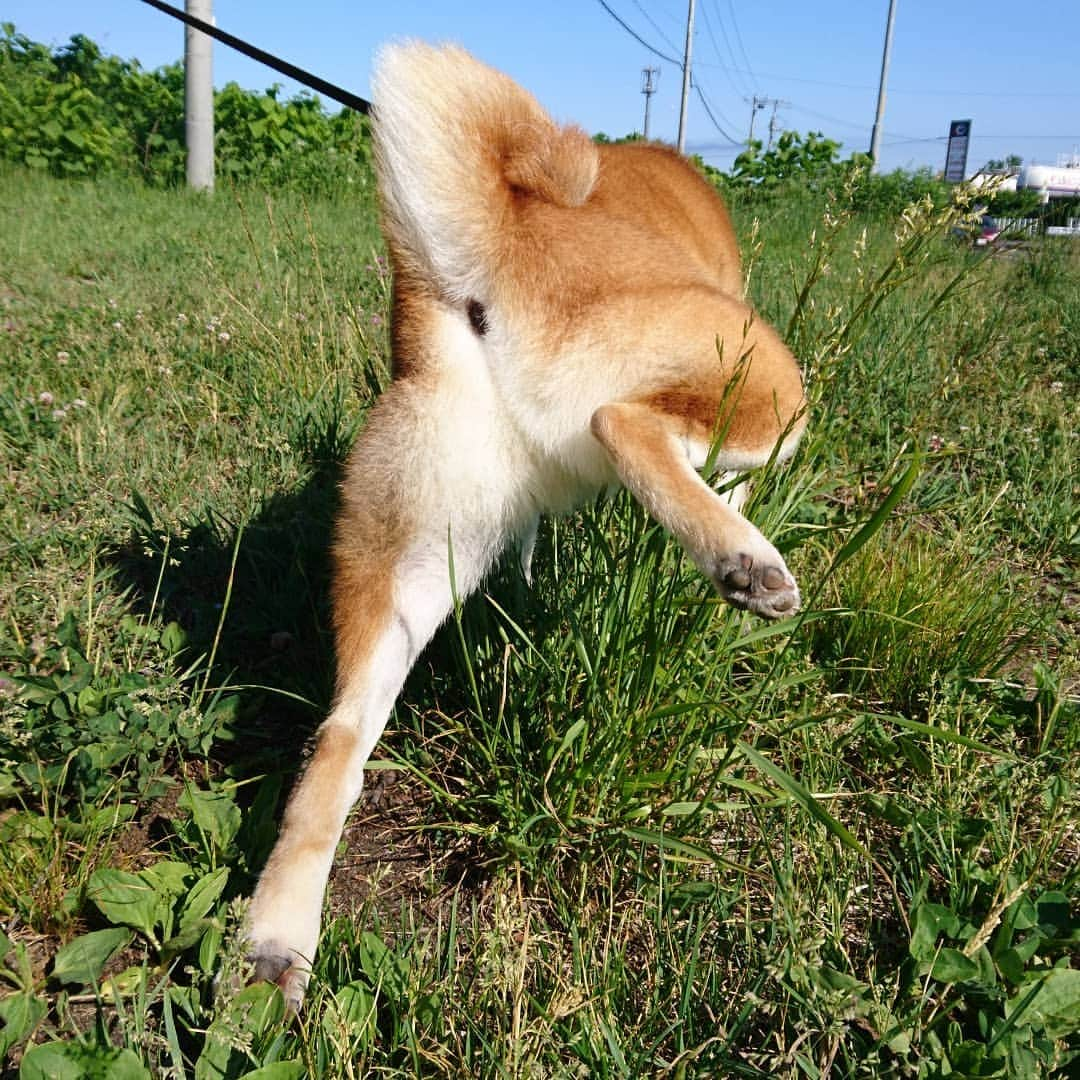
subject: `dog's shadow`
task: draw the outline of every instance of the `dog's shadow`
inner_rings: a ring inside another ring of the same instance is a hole
[[[212,510],[172,528],[162,526],[154,509],[136,494],[131,503],[133,526],[128,541],[113,555],[114,569],[129,592],[134,610],[155,625],[177,624],[184,633],[184,648],[174,661],[190,670],[190,686],[240,698],[229,724],[228,738],[215,742],[210,758],[241,778],[296,765],[305,743],[331,699],[334,667],[329,602],[329,549],[337,500],[338,462],[316,462],[307,482],[293,490],[272,496],[242,528]]]
[[[210,768],[239,782],[266,775],[279,779],[283,794],[290,789],[315,732],[332,704],[335,669],[330,597],[332,536],[347,449],[354,431],[327,438],[307,452],[308,479],[295,489],[273,495],[242,528],[211,509],[172,528],[162,525],[159,513],[136,493],[130,500],[131,533],[110,559],[135,613],[159,628],[174,622],[184,631],[185,649],[173,659],[178,670],[190,669],[189,689],[209,688],[200,696],[203,705],[217,693],[235,698],[236,709],[229,710],[228,731],[209,748]],[[438,631],[407,679],[402,696],[420,707],[435,692],[445,702],[472,702],[457,631],[451,619]],[[529,625],[543,617],[510,552],[492,575],[501,601],[513,618]],[[499,635],[499,625],[480,594],[467,601],[463,616],[471,645]],[[438,689],[428,684],[438,671]]]

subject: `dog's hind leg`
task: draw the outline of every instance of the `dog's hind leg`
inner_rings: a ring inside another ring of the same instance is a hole
[[[307,983],[319,935],[322,904],[333,857],[350,809],[362,793],[364,767],[382,733],[402,683],[423,647],[452,608],[445,533],[441,541],[403,551],[389,574],[390,588],[373,579],[372,566],[338,567],[338,590],[355,588],[356,596],[338,616],[339,686],[334,707],[318,733],[315,750],[288,803],[277,842],[262,873],[249,908],[247,931],[256,977],[279,984],[291,1009],[298,1009]],[[454,548],[455,576],[464,576],[463,591],[469,591],[479,574],[464,545]]]
[[[695,471],[694,464],[703,464],[709,445],[708,429],[688,436],[685,416],[674,415],[648,402],[615,402],[600,407],[592,416],[591,431],[608,451],[620,479],[655,519],[665,526],[679,541],[727,602],[771,619],[794,613],[800,601],[797,585],[779,552],[727,499],[716,494]],[[759,448],[741,448],[737,454],[720,450],[715,464],[719,470],[739,471],[766,463],[772,452],[772,442],[763,436]],[[783,449],[790,453],[798,435],[793,435]]]
[[[278,983],[294,1011],[302,1001],[318,940],[323,899],[334,853],[350,810],[362,791],[364,767],[383,730],[404,679],[431,636],[453,608],[455,591],[462,598],[473,590],[504,543],[503,519],[498,512],[498,467],[479,473],[488,457],[469,440],[485,427],[476,417],[468,427],[454,413],[453,399],[443,387],[442,418],[450,411],[449,423],[441,423],[427,394],[395,387],[377,405],[349,463],[335,545],[334,612],[338,675],[334,707],[318,732],[315,750],[288,803],[278,839],[252,897],[245,931],[257,978]]]

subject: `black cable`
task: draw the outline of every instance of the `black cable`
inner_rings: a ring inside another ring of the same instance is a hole
[[[714,115],[712,110],[699,84],[692,77],[691,84],[696,91],[703,107],[710,120],[721,135],[728,139],[732,146],[740,146],[743,144],[731,136],[720,124]]]
[[[681,68],[682,61],[661,52],[644,39],[625,22],[609,5],[605,0],[597,0],[610,16],[644,47],[660,58]]]
[[[147,4],[218,40],[224,44],[335,101],[363,115],[369,114],[371,110],[370,102],[319,77],[260,49],[204,21],[179,10],[160,0],[142,0]]]

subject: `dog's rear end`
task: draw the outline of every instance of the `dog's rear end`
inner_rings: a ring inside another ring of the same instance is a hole
[[[363,771],[406,674],[459,595],[473,590],[507,543],[527,537],[540,513],[567,509],[620,481],[675,535],[728,601],[770,618],[793,612],[799,602],[795,583],[774,546],[697,475],[718,438],[717,469],[739,471],[792,452],[801,429],[803,401],[798,366],[777,336],[742,301],[738,253],[727,213],[707,184],[676,154],[654,145],[598,147],[578,128],[557,126],[525,90],[460,50],[409,44],[384,50],[375,83],[376,146],[385,231],[394,272],[394,381],[372,410],[348,466],[335,544],[334,612],[338,666],[336,699],[308,768],[288,804],[280,836],[252,899],[247,930],[259,977],[278,981],[294,1008],[302,998],[317,940],[326,879],[345,818],[362,787]]]

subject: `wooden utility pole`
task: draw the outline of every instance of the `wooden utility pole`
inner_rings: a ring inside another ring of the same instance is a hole
[[[768,100],[754,96],[746,100],[751,106],[751,112],[748,138],[747,143],[748,150],[752,147],[755,121],[757,111],[762,110],[767,106]]]
[[[197,190],[214,191],[214,138],[212,40],[209,36],[187,25],[185,31],[185,140],[187,151],[186,174],[188,185]],[[208,23],[213,23],[212,0],[185,0],[185,13]]]

